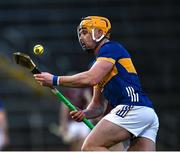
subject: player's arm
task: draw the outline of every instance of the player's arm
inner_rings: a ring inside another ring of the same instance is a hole
[[[73,119],[77,121],[83,121],[81,120],[85,117],[89,119],[97,118],[97,117],[101,116],[104,112],[107,105],[106,101],[105,103],[100,89],[94,87],[93,93],[93,97],[92,100],[86,109],[77,111],[71,111],[70,114]]]
[[[4,146],[7,145],[9,143],[8,132],[8,127],[7,122],[6,113],[4,109],[0,109],[0,129],[1,129],[3,136],[2,134],[3,138],[3,141],[2,139],[3,143],[0,143]]]
[[[98,61],[94,64],[90,70],[80,73],[70,76],[60,76],[59,83],[61,86],[72,87],[84,87],[93,86],[97,84],[111,71],[113,67],[113,63],[106,61],[105,61],[101,60],[103,61]],[[53,75],[45,72],[46,73],[38,74],[34,75],[36,80],[40,82],[41,84],[45,86],[49,86],[52,85],[53,81]]]
[[[86,109],[82,111],[84,112],[86,117],[89,119],[96,118],[100,116],[104,113],[105,109],[107,103],[105,102],[103,101],[105,101],[100,88],[96,87],[94,87],[93,92],[93,96],[92,100]]]
[[[104,76],[108,74],[111,69],[112,69],[113,65],[112,63],[105,61],[97,61],[92,67],[90,70],[84,72],[71,76],[61,76],[60,79],[60,84],[64,86],[73,87],[82,87],[93,86],[100,82],[103,78]]]

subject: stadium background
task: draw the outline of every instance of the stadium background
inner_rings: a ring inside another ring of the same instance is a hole
[[[160,119],[160,129],[157,141],[157,150],[180,150],[180,133],[179,128],[180,122],[179,118],[180,114],[179,110],[180,106],[179,98],[180,82],[179,62],[180,48],[179,42],[180,36],[180,3],[176,0],[92,0],[90,1],[78,0],[0,0],[0,43],[0,99],[3,100],[8,116],[10,143],[6,150],[68,150],[68,146],[62,142],[61,138],[56,137],[48,131],[48,127],[51,123],[58,122],[59,104],[56,99],[47,88],[42,88],[32,79],[30,74],[22,68],[15,66],[12,60],[12,52],[21,51],[30,55],[41,69],[46,70],[55,74],[65,74],[71,71],[82,71],[87,69],[92,57],[82,51],[78,43],[76,32],[76,27],[80,21],[81,17],[92,15],[99,15],[108,17],[111,21],[112,25],[112,39],[122,42],[132,55],[134,63],[139,74],[143,87],[153,101],[156,110]],[[45,48],[44,56],[38,57],[33,55],[32,49],[35,44],[43,44]]]

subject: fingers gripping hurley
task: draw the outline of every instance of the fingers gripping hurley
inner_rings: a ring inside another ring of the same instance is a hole
[[[34,74],[38,74],[42,73],[40,71],[29,56],[26,54],[19,52],[15,52],[17,53],[13,53],[13,56],[16,63],[28,69]],[[59,100],[60,101],[61,101],[71,110],[77,110],[77,108],[65,97],[55,88],[54,88],[50,90],[54,93],[52,94],[55,94]],[[94,126],[88,119],[84,118],[83,121],[91,130],[92,128],[93,130]]]

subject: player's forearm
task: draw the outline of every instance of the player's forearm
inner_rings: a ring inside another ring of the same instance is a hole
[[[104,111],[103,108],[97,108],[95,109],[84,109],[83,111],[87,119],[93,119],[98,117],[102,115]]]
[[[93,97],[91,101],[85,110],[83,110],[84,113],[87,118],[90,119],[96,118],[102,115],[103,115],[106,105],[106,102],[104,102],[101,90],[97,88],[94,88],[93,93]]]
[[[60,76],[59,83],[61,86],[72,87],[85,87],[92,86],[96,84],[94,76],[92,75],[87,71],[88,72],[83,72],[75,75],[69,76]]]

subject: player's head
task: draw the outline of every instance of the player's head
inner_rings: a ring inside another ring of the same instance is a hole
[[[82,18],[82,19],[77,29],[79,41],[83,49],[84,50],[88,51],[90,50],[94,50],[104,38],[110,39],[110,34],[111,26],[110,22],[107,18],[98,16],[87,16],[89,17]]]

